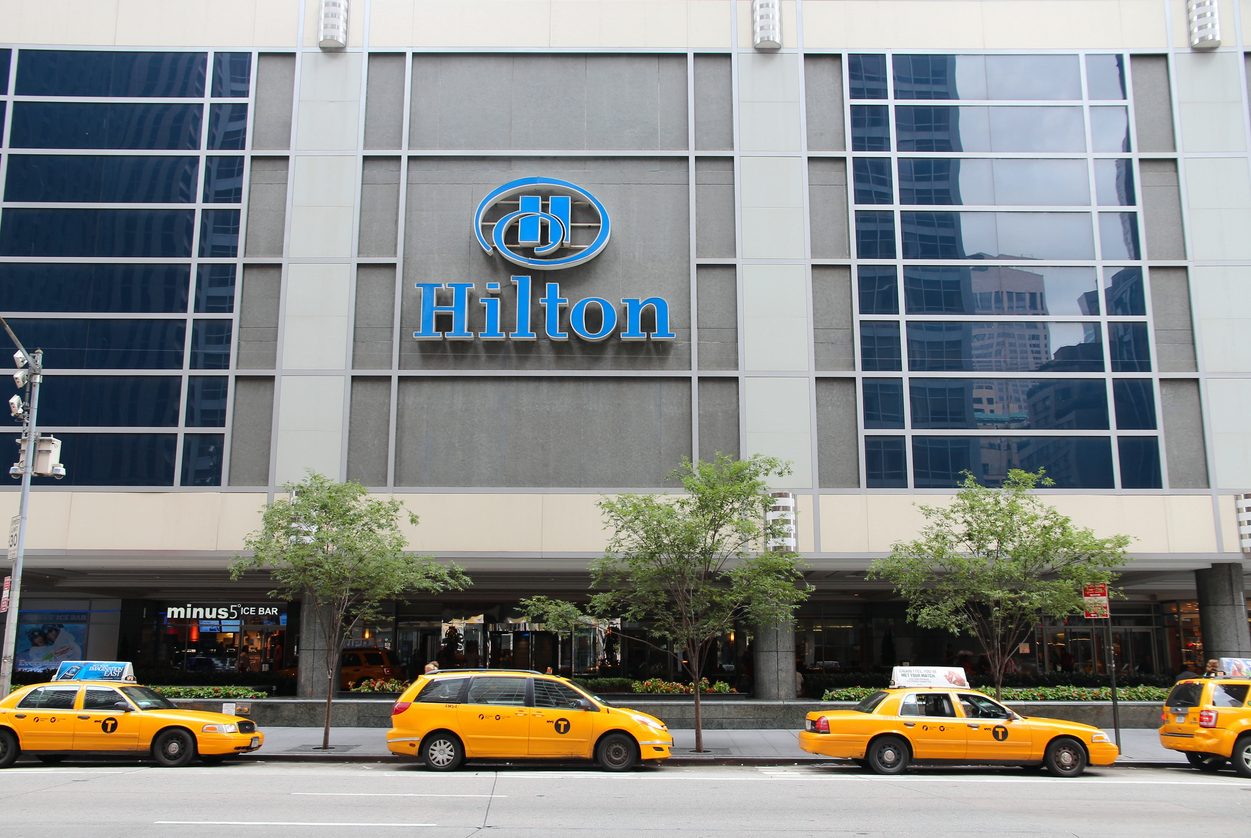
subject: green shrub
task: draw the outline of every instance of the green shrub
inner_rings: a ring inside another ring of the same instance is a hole
[[[1031,701],[1108,701],[1112,698],[1110,686],[1068,686],[1023,687],[1003,687],[1002,700],[1006,702]],[[1169,689],[1165,687],[1147,686],[1118,687],[1118,700],[1163,702],[1168,695]],[[825,701],[859,701],[879,688],[865,687],[845,687],[827,690],[821,698]]]
[[[593,693],[627,693],[632,691],[632,679],[621,677],[596,677],[594,678],[576,678],[570,679],[576,684]]]
[[[397,679],[390,679],[376,678],[374,679],[364,679],[356,685],[351,687],[350,691],[356,693],[401,693],[408,687],[408,682]]]
[[[170,699],[222,699],[226,700],[243,699],[259,699],[269,697],[266,691],[243,686],[193,686],[168,685],[164,686],[153,686],[152,689]]]
[[[653,678],[642,681],[632,681],[631,686],[632,692],[647,694],[666,694],[677,695],[694,693],[693,685],[685,683],[668,681],[657,678]],[[707,678],[702,678],[700,682],[701,688],[701,693],[722,694],[728,694],[736,692],[728,683],[720,681],[710,684]]]

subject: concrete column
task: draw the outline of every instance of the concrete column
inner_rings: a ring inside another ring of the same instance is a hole
[[[324,662],[327,645],[323,615],[309,603],[304,601],[300,610],[300,635],[297,686],[297,696],[303,698],[325,698],[327,690],[327,679]]]
[[[793,624],[788,623],[780,626],[756,627],[753,642],[754,698],[769,700],[793,700],[797,697],[795,685],[796,662]]]
[[[1251,657],[1251,632],[1248,625],[1243,565],[1239,562],[1213,564],[1210,568],[1195,571],[1204,653],[1207,658],[1234,657]]]

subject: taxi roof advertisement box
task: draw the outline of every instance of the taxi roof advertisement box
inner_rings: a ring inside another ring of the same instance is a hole
[[[935,667],[897,666],[892,669],[890,687],[953,687],[968,688],[969,684],[963,667]]]

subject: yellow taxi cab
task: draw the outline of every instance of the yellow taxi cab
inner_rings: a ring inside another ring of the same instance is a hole
[[[559,676],[516,670],[445,670],[422,675],[402,693],[392,709],[392,726],[387,735],[387,746],[393,754],[420,758],[428,768],[440,771],[456,770],[466,759],[593,759],[606,771],[627,771],[641,762],[655,764],[669,757],[674,740],[663,721],[645,713],[609,705]]]
[[[1185,679],[1175,684],[1165,702],[1158,734],[1161,746],[1184,753],[1191,765],[1203,771],[1216,772],[1230,762],[1239,775],[1251,779],[1251,676]]]
[[[1024,717],[969,686],[962,668],[942,667],[895,667],[890,688],[874,692],[852,709],[809,712],[806,717],[804,730],[799,733],[800,748],[810,753],[851,760],[880,774],[899,774],[914,762],[962,764],[1007,764],[1046,767],[1054,776],[1078,777],[1088,765],[1110,766],[1120,753],[1104,731],[1089,725],[1052,719]]]
[[[210,763],[260,748],[265,737],[251,720],[227,714],[183,709],[149,688],[124,680],[75,679],[73,674],[65,679],[20,687],[0,701],[0,768],[10,767],[22,753],[28,753],[45,762],[58,762],[70,755],[149,756],[162,766],[185,766],[197,757]]]

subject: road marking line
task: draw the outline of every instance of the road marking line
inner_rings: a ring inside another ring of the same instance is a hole
[[[153,825],[184,825],[267,826],[314,827],[333,827],[337,828],[348,827],[434,827],[438,824],[428,823],[398,822],[291,822],[265,821],[214,821],[210,820],[194,821],[154,821]]]
[[[479,794],[447,794],[425,793],[353,793],[331,792],[326,793],[316,792],[292,792],[291,795],[302,796],[338,796],[361,797],[404,797],[435,798],[494,798],[507,797],[507,795]]]

